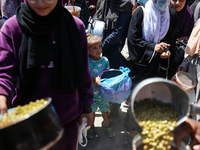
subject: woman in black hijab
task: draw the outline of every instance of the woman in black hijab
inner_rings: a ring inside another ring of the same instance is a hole
[[[41,98],[50,97],[52,98],[52,103],[62,123],[65,130],[61,140],[51,149],[62,150],[77,150],[78,121],[82,122],[82,118],[86,116],[89,126],[92,122],[92,111],[91,106],[93,103],[93,93],[92,82],[88,64],[88,52],[87,41],[84,24],[80,19],[71,15],[62,5],[61,0],[27,0],[16,10],[16,15],[8,19],[1,28],[0,35],[0,84],[0,112],[3,114],[7,112],[7,107],[6,102],[10,102],[12,106],[23,105]],[[16,92],[13,99],[13,93]]]

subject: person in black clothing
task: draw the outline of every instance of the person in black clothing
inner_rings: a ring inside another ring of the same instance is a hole
[[[122,56],[120,52],[124,45],[127,34],[129,23],[130,22],[133,5],[131,0],[98,0],[96,10],[96,12],[93,18],[96,19],[103,21],[106,23],[104,36],[103,39],[102,45],[103,55],[107,57],[110,63],[110,68],[119,69],[120,66],[126,67],[126,61],[124,57]],[[110,119],[117,120],[119,116],[119,109],[121,105],[119,104],[114,103],[110,103],[109,102],[111,111],[110,115]]]
[[[130,76],[134,77],[133,78],[133,89],[141,81],[147,78],[154,77],[161,77],[171,79],[176,72],[176,68],[173,68],[174,63],[173,60],[175,54],[176,48],[177,21],[177,15],[175,10],[168,7],[170,2],[171,1],[152,0],[148,0],[145,6],[144,11],[142,7],[138,7],[135,11],[132,17],[129,25],[128,36],[128,44],[129,54],[131,59],[132,60],[128,62],[128,66],[131,70]],[[129,110],[125,118],[125,124],[128,130],[135,130],[133,126],[134,120],[129,106]]]

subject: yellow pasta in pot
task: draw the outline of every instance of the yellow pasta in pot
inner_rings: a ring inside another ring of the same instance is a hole
[[[48,104],[48,101],[44,99],[39,99],[41,100],[37,100],[33,102],[32,101],[28,104],[21,106],[20,105],[16,107],[15,108],[13,112],[2,115],[2,117],[0,121],[0,129],[3,128],[4,128],[17,122],[30,116],[30,115],[38,110]]]
[[[169,103],[165,103],[161,101],[154,99],[145,99],[138,102],[134,102],[134,112],[137,120],[139,124],[142,128],[142,134],[144,137],[143,143],[144,143],[143,149],[146,150],[167,150],[171,149],[171,145],[168,144],[168,141],[172,141],[174,140],[172,132],[177,125],[177,123],[178,119],[177,114],[173,108],[173,105]]]

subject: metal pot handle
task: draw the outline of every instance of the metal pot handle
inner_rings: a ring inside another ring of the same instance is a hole
[[[190,113],[191,115],[195,115],[200,114],[200,105],[196,104],[190,104]]]

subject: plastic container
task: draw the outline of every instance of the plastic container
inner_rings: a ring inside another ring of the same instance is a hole
[[[188,93],[190,98],[189,102],[190,104],[194,103],[196,99],[195,90],[194,90],[197,84],[197,82],[195,78],[190,74],[187,72],[180,71],[176,73],[175,76],[174,81],[180,86]]]
[[[197,83],[195,78],[190,74],[187,72],[180,71],[176,73],[175,76],[175,82],[181,86],[184,90],[188,91],[193,90],[196,86]]]
[[[65,6],[66,9],[73,15],[79,18],[80,18],[81,7],[77,6]]]

